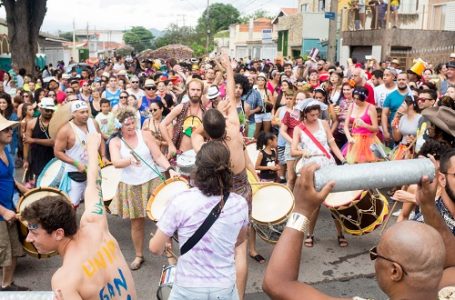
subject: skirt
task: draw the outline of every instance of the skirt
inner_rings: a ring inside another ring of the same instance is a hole
[[[390,158],[391,160],[395,160],[412,159],[413,156],[412,147],[408,148],[408,146],[400,143],[395,149],[393,149],[391,155],[390,153]]]
[[[157,177],[141,185],[130,185],[120,182],[118,188],[117,194],[114,198],[109,206],[109,208],[112,214],[120,216],[124,219],[128,219],[143,218],[146,216],[146,207],[149,200],[153,192],[162,182],[159,177]]]
[[[368,135],[360,134],[353,134],[354,143],[347,143],[343,150],[343,154],[349,164],[361,163],[374,162],[378,160],[371,149],[371,145],[375,143],[381,144],[379,140],[375,134]]]

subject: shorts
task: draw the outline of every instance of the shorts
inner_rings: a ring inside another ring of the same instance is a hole
[[[285,150],[285,160],[288,161],[293,161],[297,160],[297,157],[295,157],[291,156],[291,145],[290,143],[286,143]]]
[[[213,299],[222,300],[238,300],[239,298],[238,292],[235,284],[228,288],[202,287],[181,287],[174,283],[168,300],[187,299],[209,300]]]
[[[272,114],[270,113],[259,113],[261,114],[256,113],[254,116],[255,120],[255,123],[270,122],[271,122],[272,118]]]
[[[278,161],[280,165],[282,165],[286,164],[285,153],[285,148],[287,147],[283,146],[278,146],[277,149],[278,157]]]
[[[391,6],[390,9],[392,11],[398,11],[399,7],[400,6]]]
[[[19,239],[18,227],[17,221],[10,223],[4,221],[0,221],[0,267],[7,267],[11,265],[13,257],[19,257],[24,255],[23,247]]]
[[[68,194],[72,204],[77,207],[80,203],[84,195],[84,192],[86,188],[87,182],[77,182],[73,180],[71,180],[71,188]]]
[[[256,126],[254,122],[248,122],[248,129],[247,136],[251,138],[254,137],[254,134]]]

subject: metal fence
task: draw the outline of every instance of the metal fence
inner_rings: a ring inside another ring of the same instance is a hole
[[[403,51],[399,50],[391,50],[390,57],[399,59],[401,67],[410,68],[413,64],[414,59],[420,58],[426,62],[431,63],[434,67],[440,63],[444,63],[448,62],[451,53],[455,52],[455,45],[450,45],[452,46],[447,46],[431,48],[407,50]]]

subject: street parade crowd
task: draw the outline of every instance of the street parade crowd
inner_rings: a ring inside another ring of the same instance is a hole
[[[298,280],[301,256],[317,242],[314,233],[320,209],[330,209],[334,224],[333,238],[340,247],[350,247],[347,235],[365,235],[387,222],[390,215],[389,202],[400,203],[401,208],[394,213],[397,218],[369,254],[374,263],[378,285],[390,299],[455,299],[455,230],[455,52],[444,62],[434,65],[418,57],[408,69],[397,59],[349,59],[345,67],[316,56],[268,59],[231,59],[225,54],[189,59],[165,59],[112,57],[93,64],[49,65],[32,75],[13,63],[11,69],[0,71],[0,259],[3,272],[1,291],[26,291],[31,290],[14,282],[15,262],[26,253],[40,258],[58,254],[63,258],[61,267],[53,274],[51,285],[57,299],[137,299],[132,273],[143,266],[145,250],[166,257],[169,265],[162,270],[161,285],[157,295],[161,299],[244,299],[249,263],[267,263],[262,289],[273,299],[335,299]],[[430,157],[436,168],[436,178],[423,177],[419,183],[385,190],[365,190],[331,193],[334,183],[330,182],[319,192],[314,187],[314,171],[330,166],[413,159],[420,156]],[[114,236],[109,230],[107,213],[130,220],[131,238],[136,257],[127,263]],[[256,237],[275,244],[271,257],[263,257],[256,249]],[[359,210],[361,205],[372,217],[356,220],[343,215],[344,209]],[[145,232],[145,222],[156,222],[156,232]],[[80,221],[75,213],[82,210]]]

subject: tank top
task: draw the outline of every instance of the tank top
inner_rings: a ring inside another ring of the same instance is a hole
[[[54,151],[52,146],[46,146],[40,145],[36,143],[30,144],[30,160],[31,158],[30,168],[33,174],[38,175],[41,173],[45,166],[54,156]],[[37,139],[50,139],[49,135],[48,128],[42,128],[40,122],[42,117],[38,117],[35,126],[32,131],[32,138]]]
[[[273,149],[271,154],[266,153],[265,150],[261,150],[261,152],[263,156],[260,165],[263,166],[274,166],[276,162],[276,153]],[[276,178],[276,171],[268,170],[260,170],[260,172],[259,176],[261,179],[272,180]]]
[[[86,147],[87,139],[87,134],[81,129],[72,122],[74,121],[70,121],[69,123],[75,135],[75,142],[73,146],[69,149],[65,151],[66,155],[77,161],[86,165],[88,164],[88,155]],[[89,118],[87,122],[88,133],[93,133],[97,132],[93,119]],[[77,168],[73,165],[65,163],[65,171],[70,172],[77,171]]]
[[[140,185],[149,181],[159,176],[145,164],[141,161],[140,166],[132,165],[122,169],[121,182],[130,185]],[[145,143],[143,137],[141,130],[136,130],[136,134],[138,138],[138,142],[134,150],[140,157],[156,170],[160,170],[153,160],[149,149]],[[121,140],[120,155],[122,159],[132,157],[131,149]]]
[[[313,155],[321,155],[319,156],[315,156],[305,159],[305,165],[311,162],[317,162],[321,167],[327,165],[334,164],[335,162],[332,156],[332,154],[330,159],[328,159],[315,143],[311,139],[303,130],[301,130],[300,137],[300,145],[303,150],[308,152]],[[312,132],[313,136],[316,138],[326,151],[330,154],[330,147],[329,147],[326,133],[322,124],[322,120],[318,119],[318,129],[316,132]]]
[[[106,89],[105,92],[106,99],[110,101],[111,107],[113,107],[118,104],[121,91],[121,89],[118,89],[114,92],[112,92],[108,89]]]
[[[372,134],[372,132],[366,128],[362,127],[354,127],[353,125],[351,132],[353,134],[358,134],[367,135]],[[369,113],[369,109],[370,105],[369,103],[365,111],[361,116],[360,119],[364,122],[369,125],[372,125],[372,121],[370,116]],[[351,127],[355,119],[352,115],[352,112],[351,114],[350,119],[350,120]]]

